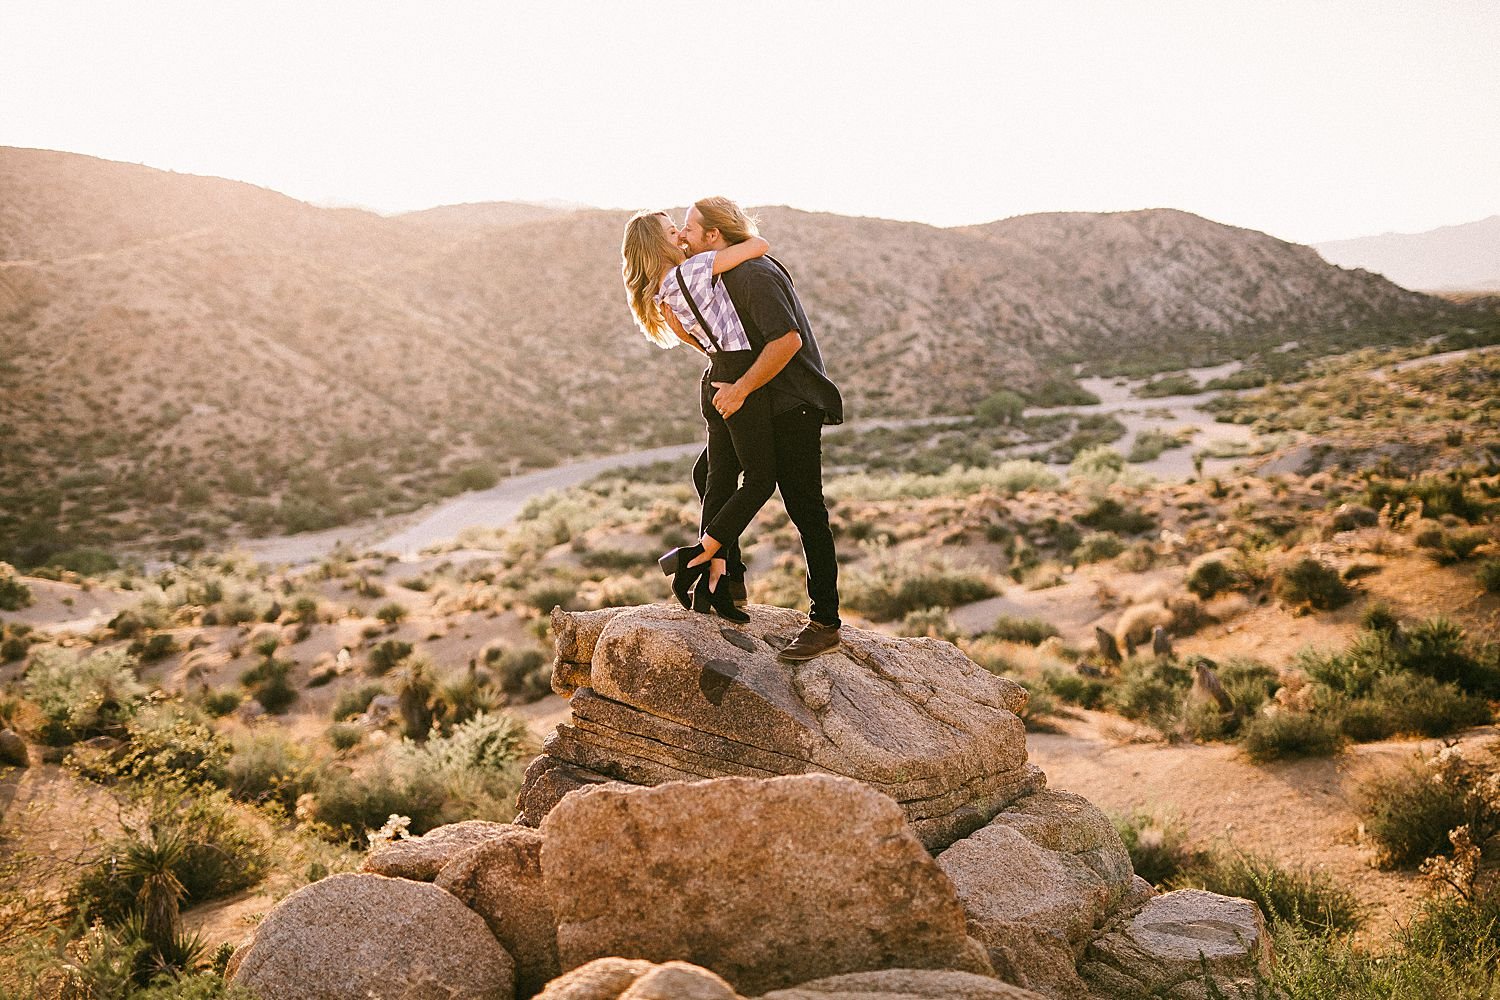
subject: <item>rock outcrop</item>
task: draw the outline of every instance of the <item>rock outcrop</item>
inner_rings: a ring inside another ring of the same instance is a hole
[[[1043,1000],[1038,994],[986,977],[962,972],[934,970],[889,969],[879,971],[841,975],[801,984],[795,988],[768,993],[756,1000]]]
[[[819,774],[763,780],[728,778],[647,788],[610,785],[567,796],[543,821],[543,876],[556,913],[559,958],[565,970],[604,957],[621,955],[658,961],[683,960],[710,968],[748,995],[836,974],[894,967],[953,969],[991,973],[982,948],[966,936],[963,912],[949,880],[907,826],[902,811],[889,798],[853,779]]]
[[[367,872],[419,881],[432,881],[449,862],[472,847],[519,828],[514,825],[475,820],[470,820],[438,827],[421,836],[394,840],[377,847],[366,858],[362,869]]]
[[[643,785],[726,776],[764,777],[823,772],[853,777],[899,802],[909,823],[929,849],[939,849],[980,827],[1010,801],[1043,787],[1043,776],[1026,758],[1024,729],[1016,714],[1025,705],[1025,689],[978,666],[949,643],[931,639],[903,639],[845,626],[841,650],[794,666],[782,663],[775,656],[805,620],[790,610],[753,606],[749,625],[735,627],[673,607],[655,605],[582,614],[553,612],[557,651],[553,684],[571,697],[572,721],[559,726],[527,773],[518,822],[534,826],[571,790],[608,779]]]
[[[1202,982],[1205,968],[1222,995],[1253,996],[1256,972],[1270,959],[1270,943],[1261,913],[1252,901],[1186,888],[1151,898],[1137,913],[1091,943],[1079,970],[1098,996],[1159,996],[1177,1000],[1205,1000],[1210,994]]]
[[[365,1000],[369,997],[401,997],[452,1000],[510,1000],[515,996],[514,963],[480,918],[451,895],[429,884],[371,874],[340,874],[305,887],[279,903],[256,929],[251,943],[239,949],[231,963],[231,981],[263,1000]]]
[[[435,886],[449,892],[480,915],[516,963],[517,996],[524,998],[540,992],[560,971],[557,950],[557,925],[543,881],[541,859],[543,837],[534,830],[512,827],[502,834],[482,840],[451,860],[436,877]]]

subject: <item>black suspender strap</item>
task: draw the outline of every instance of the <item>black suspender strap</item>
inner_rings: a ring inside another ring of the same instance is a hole
[[[795,282],[789,271],[779,260],[770,254],[764,256],[773,263],[787,278],[790,284],[795,288]]]
[[[721,351],[722,347],[708,322],[701,312],[689,290],[683,275],[680,264],[675,270],[680,289],[699,325],[705,332],[713,344],[715,351]]]

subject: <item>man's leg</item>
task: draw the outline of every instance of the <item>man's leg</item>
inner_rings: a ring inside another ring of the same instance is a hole
[[[788,515],[801,536],[807,568],[811,622],[836,629],[840,624],[837,582],[838,568],[828,513],[822,490],[821,447],[822,412],[807,406],[802,406],[774,418],[778,486]]]

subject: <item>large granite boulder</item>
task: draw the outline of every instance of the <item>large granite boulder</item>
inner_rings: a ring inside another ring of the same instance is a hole
[[[965,910],[971,935],[986,946],[993,966],[1002,978],[1053,997],[1066,998],[1081,996],[1086,990],[1075,970],[1075,954],[1129,897],[1150,895],[1150,887],[1134,877],[1127,851],[1107,817],[1083,797],[1070,793],[1048,790],[1012,802],[985,827],[941,852],[937,861],[952,880]]]
[[[361,873],[335,875],[293,893],[271,910],[255,930],[251,943],[241,948],[232,961],[231,983],[248,990],[260,1000],[366,1000],[370,997],[402,997],[411,1000],[511,1000],[515,995],[514,962],[478,916],[447,892],[425,883]]]
[[[395,840],[376,846],[363,863],[363,871],[394,877],[431,882],[449,862],[472,847],[510,831],[522,829],[514,825],[478,820],[469,820],[437,827],[422,836]]]
[[[727,982],[709,970],[685,962],[675,961],[659,964],[643,960],[612,957],[594,960],[548,983],[538,1000],[744,1000]]]
[[[599,957],[626,956],[654,961],[684,960],[713,970],[745,993],[761,992],[841,973],[899,967],[992,972],[980,946],[965,935],[964,914],[948,878],[906,825],[904,812],[889,798],[858,781],[833,775],[813,774],[769,779],[727,778],[644,787],[616,784],[584,789],[565,798],[543,821],[542,875],[558,921],[557,942],[562,969],[572,969]]]
[[[1132,917],[1091,942],[1078,969],[1098,997],[1157,996],[1178,1000],[1204,1000],[1212,994],[1204,984],[1204,967],[1220,995],[1253,996],[1256,976],[1271,959],[1270,942],[1262,915],[1253,902],[1201,890],[1184,889],[1153,897]]]
[[[756,1000],[1044,1000],[1038,994],[983,976],[961,972],[941,970],[888,969],[879,971],[847,974],[804,983],[790,989],[771,991]]]
[[[433,882],[482,916],[491,931],[516,962],[517,997],[532,997],[559,973],[556,940],[556,924],[543,882],[541,860],[543,837],[535,830],[513,827],[503,834],[478,842],[445,866]]]
[[[982,826],[1009,801],[1041,788],[1045,779],[1026,759],[1024,729],[1016,714],[1025,704],[1025,689],[978,666],[951,644],[933,639],[899,639],[846,625],[841,650],[798,664],[780,663],[775,656],[806,620],[790,610],[753,606],[749,625],[731,627],[720,620],[670,606],[654,605],[574,615],[554,612],[557,689],[571,693],[572,721],[559,726],[527,773],[518,822],[536,826],[563,795],[605,778],[641,785],[724,776],[763,777],[822,772],[854,777],[898,801],[912,827],[929,849],[938,849]]]

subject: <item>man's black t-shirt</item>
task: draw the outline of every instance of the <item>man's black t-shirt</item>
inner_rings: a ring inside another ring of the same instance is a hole
[[[772,392],[772,412],[779,415],[805,403],[823,412],[825,425],[843,423],[842,399],[838,388],[827,376],[819,348],[803,308],[788,276],[775,261],[763,257],[749,260],[718,276],[729,294],[753,349],[758,352],[768,343],[792,331],[798,332],[803,343],[788,364],[762,389]]]

